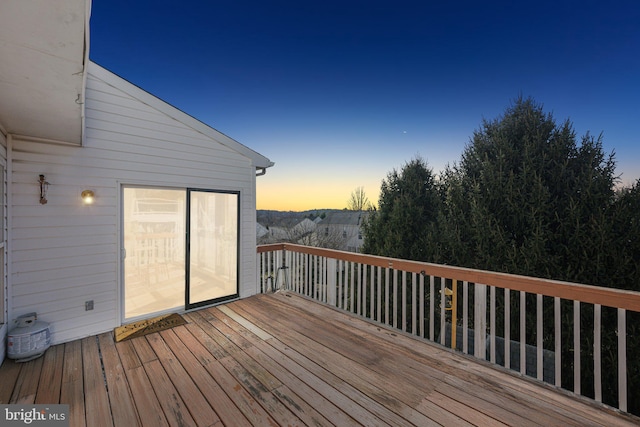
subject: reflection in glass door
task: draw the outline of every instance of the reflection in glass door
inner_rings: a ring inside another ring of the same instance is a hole
[[[184,190],[125,187],[123,191],[123,228],[125,253],[124,264],[124,318],[129,319],[184,307],[185,271],[185,232],[186,194]]]
[[[187,223],[189,231],[188,235],[187,288],[187,308],[197,307],[214,301],[237,297],[238,291],[237,283],[238,271],[238,194],[207,191],[189,190],[188,195],[189,214]]]

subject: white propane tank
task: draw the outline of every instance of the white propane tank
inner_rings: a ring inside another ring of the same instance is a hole
[[[41,321],[37,321],[37,313],[29,313],[21,316],[16,319],[17,326],[9,332],[7,344],[7,357],[13,359],[17,362],[24,362],[35,359],[43,354],[50,346],[51,340],[49,324]]]

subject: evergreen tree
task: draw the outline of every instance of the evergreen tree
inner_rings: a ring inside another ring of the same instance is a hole
[[[445,190],[445,207],[440,223],[444,241],[448,242],[446,262],[473,268],[596,284],[606,281],[606,265],[598,256],[607,251],[608,213],[615,200],[614,185],[616,181],[614,156],[603,152],[601,139],[586,134],[579,145],[569,120],[558,126],[551,114],[547,114],[531,99],[520,98],[498,119],[491,121],[485,120],[464,151],[459,165],[447,169],[443,175]]]
[[[611,223],[609,251],[606,255],[607,271],[610,276],[611,286],[631,290],[640,291],[640,242],[640,178],[631,187],[622,189],[617,193],[615,202],[611,209],[610,219]]]
[[[405,259],[426,260],[427,254],[437,252],[436,246],[434,242],[435,226],[440,206],[440,198],[437,185],[432,171],[421,158],[416,158],[404,165],[400,171],[394,169],[382,183],[378,209],[371,213],[368,220],[363,226],[363,235],[364,239],[363,252],[373,254]]]

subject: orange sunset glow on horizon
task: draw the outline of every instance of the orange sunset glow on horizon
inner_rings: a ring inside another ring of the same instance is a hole
[[[296,183],[269,182],[263,177],[257,177],[257,186],[256,208],[259,210],[302,211],[318,209],[345,209],[352,193],[356,188],[362,186],[370,202],[376,205],[379,193],[380,185],[358,185],[356,179],[342,183],[332,182],[302,180]]]

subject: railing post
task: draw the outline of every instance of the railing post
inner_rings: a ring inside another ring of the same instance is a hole
[[[257,294],[264,293],[263,285],[262,280],[262,275],[261,275],[263,263],[262,260],[263,256],[262,253],[257,253],[256,256],[256,278],[255,276],[256,282],[256,292]]]
[[[487,308],[486,299],[486,285],[476,283],[474,286],[474,356],[480,359],[486,359],[486,306]]]
[[[451,348],[455,350],[457,347],[457,284],[457,280],[453,279],[452,281],[451,314]]]
[[[282,272],[282,276],[283,280],[281,284],[279,284],[279,289],[290,290],[289,287],[290,279],[289,281],[288,271],[287,273],[288,267],[286,262],[287,256],[286,248],[285,250],[283,247],[281,257],[281,265],[280,269]]]
[[[327,303],[333,306],[336,306],[336,302],[337,270],[337,260],[334,258],[328,258],[326,262],[327,268],[327,289],[326,293],[327,297]]]
[[[618,308],[617,313],[617,318],[618,322],[617,326],[618,344],[618,408],[623,411],[627,412],[627,370],[626,337],[627,333],[626,326],[626,310]]]

